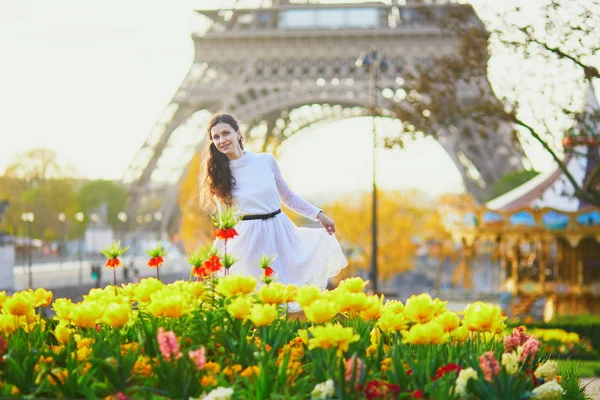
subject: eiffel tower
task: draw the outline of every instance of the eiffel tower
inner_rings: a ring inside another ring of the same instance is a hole
[[[178,188],[190,161],[205,139],[206,125],[211,114],[220,111],[231,113],[241,121],[250,149],[274,152],[283,141],[306,128],[338,120],[369,115],[369,71],[355,65],[358,56],[375,47],[387,56],[390,66],[386,71],[378,74],[376,85],[380,115],[392,117],[391,108],[407,100],[402,96],[403,72],[412,66],[456,50],[456,41],[445,33],[427,15],[446,13],[454,7],[464,7],[472,14],[472,22],[483,26],[472,7],[448,1],[391,0],[387,2],[349,3],[304,2],[300,4],[287,0],[255,1],[259,6],[246,7],[238,0],[229,8],[196,10],[205,22],[202,30],[192,33],[196,54],[188,73],[127,170],[122,181],[130,187],[128,214],[133,216],[148,196],[160,202],[160,228],[164,233],[176,217]],[[473,121],[466,120],[455,125],[453,131],[435,136],[455,163],[468,191],[481,200],[485,194],[485,189],[505,174],[522,168],[522,150],[511,141],[509,126],[501,126],[484,140],[478,134],[471,134]]]

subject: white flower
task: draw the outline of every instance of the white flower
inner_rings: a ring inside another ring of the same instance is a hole
[[[469,368],[461,370],[458,375],[456,382],[455,392],[461,397],[465,397],[467,393],[466,392],[466,387],[468,380],[472,378],[476,380],[478,376],[477,371],[470,367]]]
[[[504,366],[508,374],[513,375],[517,372],[518,368],[518,359],[517,355],[513,352],[509,353],[503,353],[502,355],[501,362],[502,366]]]
[[[311,398],[316,399],[326,398],[334,394],[334,383],[331,379],[324,382],[317,384],[311,393]]]
[[[230,400],[234,392],[233,388],[217,387],[210,392],[201,399],[204,400]]]
[[[539,386],[532,391],[532,400],[554,400],[561,399],[564,392],[562,388],[558,382],[554,379]]]
[[[555,379],[558,374],[558,367],[557,362],[549,360],[537,368],[534,373],[536,377],[544,378],[544,381],[549,381]]]

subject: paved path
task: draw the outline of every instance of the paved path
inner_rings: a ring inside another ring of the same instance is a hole
[[[595,400],[598,399],[600,400],[600,377],[597,377],[593,378],[582,378],[581,381],[584,385],[588,385],[586,387],[586,394],[591,397],[590,398]]]

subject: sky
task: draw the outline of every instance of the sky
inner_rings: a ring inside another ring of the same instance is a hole
[[[190,34],[199,22],[192,9],[211,0],[192,1],[140,0],[106,0],[93,2],[84,0],[2,0],[0,6],[0,172],[15,156],[29,148],[44,147],[56,150],[60,162],[75,169],[80,176],[89,178],[120,179],[186,74],[194,56]],[[337,121],[300,133],[283,144],[279,161],[288,183],[301,194],[312,196],[371,189],[371,125],[368,119]],[[448,155],[434,140],[428,138],[409,143],[404,150],[379,150],[377,155],[378,185],[385,189],[418,188],[433,195],[464,190],[460,175]],[[548,158],[534,148],[529,154],[538,170],[551,168]],[[394,133],[392,124],[381,121],[378,128],[381,135]],[[475,0],[477,6],[488,4],[492,0]]]

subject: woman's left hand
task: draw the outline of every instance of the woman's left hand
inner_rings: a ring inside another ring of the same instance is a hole
[[[329,235],[333,235],[335,232],[335,222],[324,213],[320,212],[317,217],[317,218],[321,224],[329,234]]]

